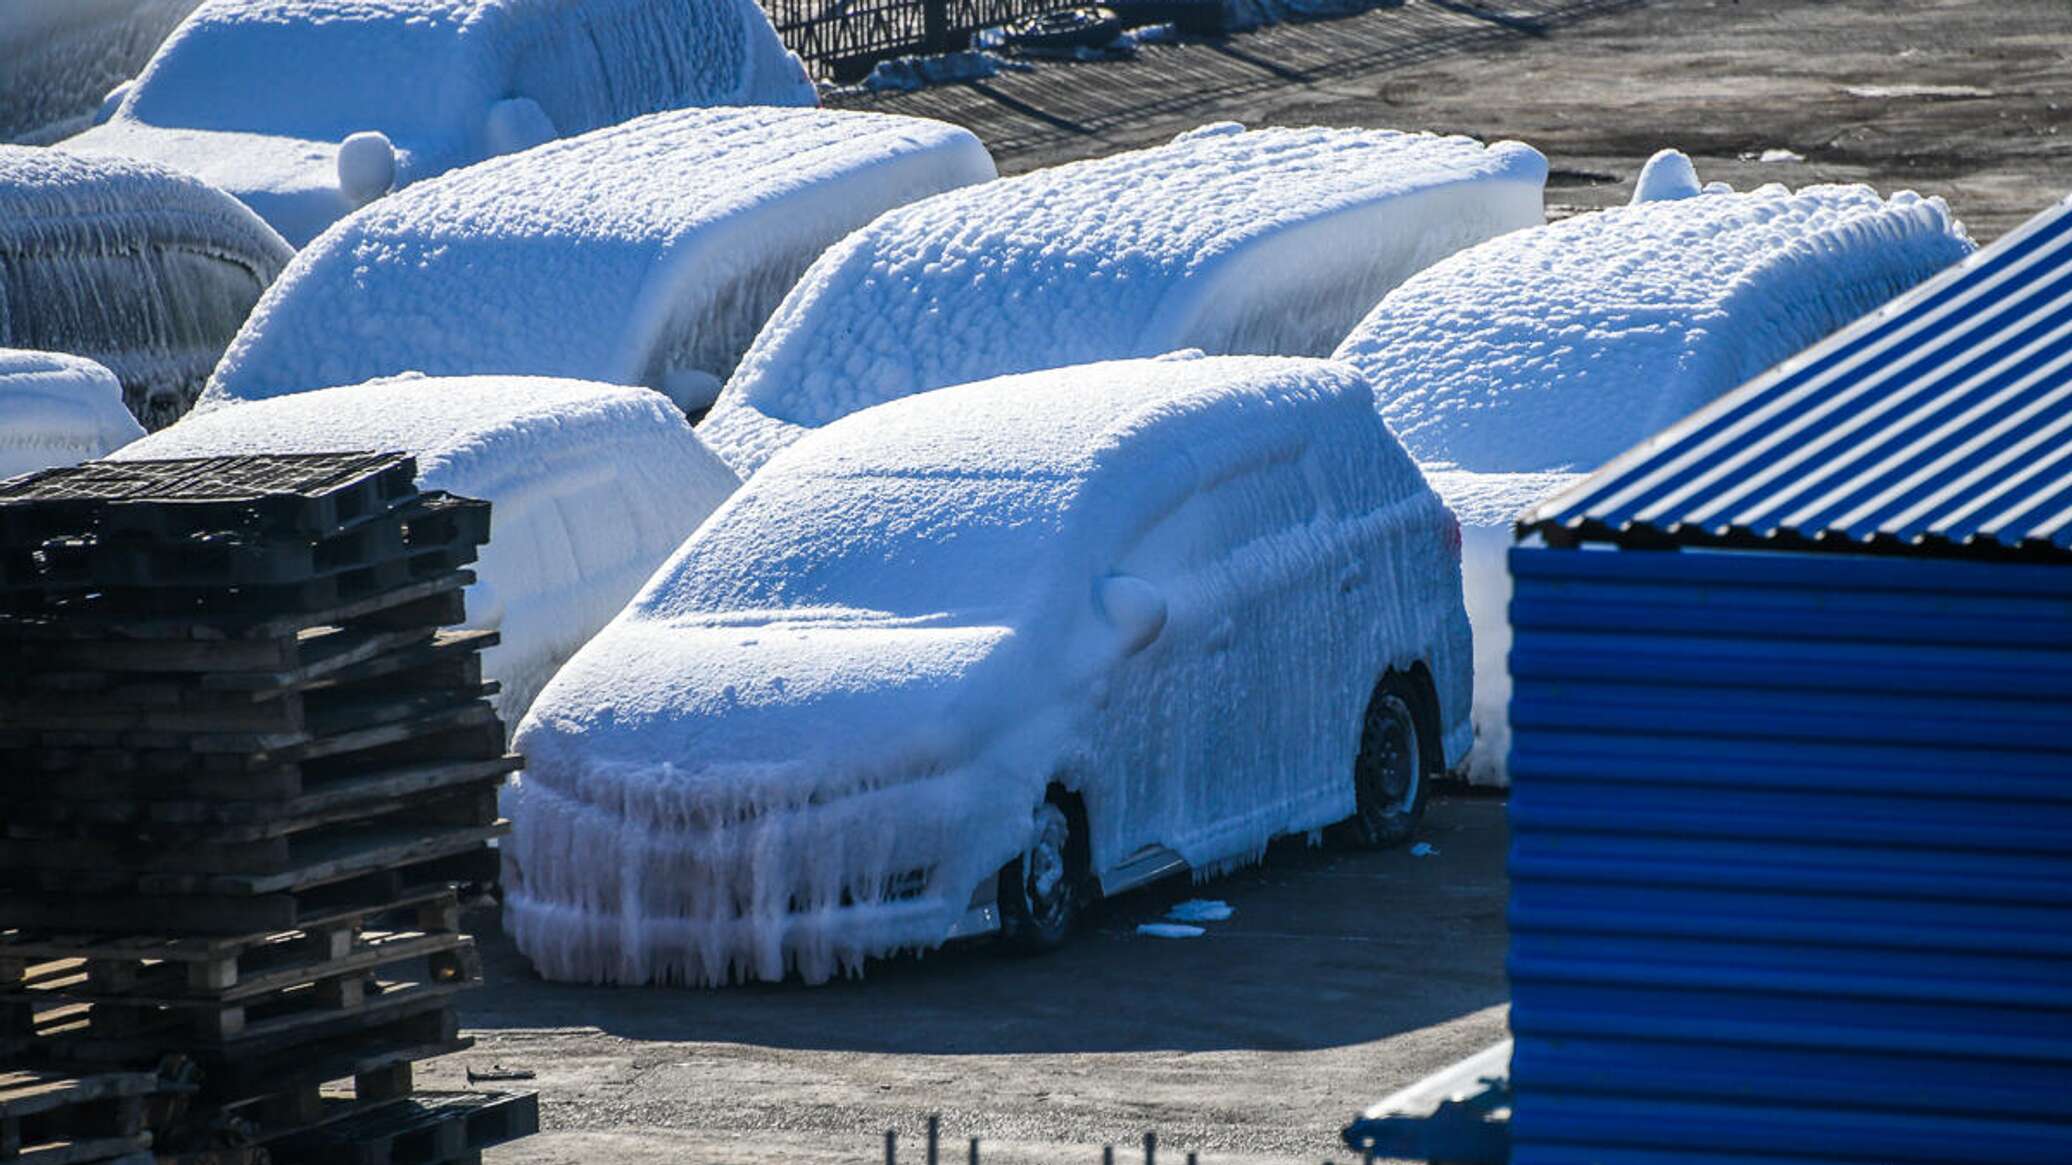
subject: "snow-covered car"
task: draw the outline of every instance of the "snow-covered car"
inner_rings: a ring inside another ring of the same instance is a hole
[[[990,155],[970,132],[938,121],[871,113],[759,107],[679,110],[656,114],[450,172],[389,196],[345,218],[303,251],[259,306],[211,379],[204,403],[265,397],[415,370],[437,375],[517,372],[652,386],[693,412],[705,409],[780,299],[820,252],[888,208],[995,176]]]
[[[64,354],[0,348],[0,480],[55,466],[68,466],[97,458],[144,436],[144,432],[124,406],[121,386],[112,373],[90,360]]]
[[[1306,358],[1181,356],[1028,373],[911,396],[832,422],[774,457],[662,567],[630,606],[556,675],[516,734],[528,763],[510,808],[515,830],[505,847],[506,921],[519,947],[549,979],[713,984],[796,973],[815,983],[878,955],[999,928],[1012,943],[1040,950],[1061,943],[1089,900],[1186,868],[1204,874],[1259,858],[1270,838],[1344,824],[1358,841],[1400,843],[1419,821],[1429,778],[1460,761],[1469,746],[1469,641],[1452,520],[1373,410],[1371,386],[1351,367]]]
[[[807,271],[755,341],[699,431],[744,476],[799,434],[862,408],[914,392],[1024,371],[1197,348],[1212,353],[1324,356],[1381,295],[1418,270],[1466,245],[1541,221],[1546,161],[1527,145],[1375,130],[1244,128],[1224,123],[1185,134],[1168,145],[1067,165],[940,195],[888,213],[830,250]]]
[[[1513,518],[1690,412],[1884,303],[1969,253],[1973,245],[1941,201],[1901,192],[1886,200],[1864,186],[1766,187],[1740,194],[1718,183],[1701,189],[1687,157],[1665,150],[1642,172],[1634,205],[1572,218],[1487,242],[1431,267],[1390,293],[1343,341],[1335,357],[1360,367],[1375,384],[1379,407],[1391,427],[1463,523],[1468,610],[1475,629],[1477,742],[1467,775],[1478,784],[1507,784],[1510,580],[1505,564]]]
[[[117,374],[129,410],[150,429],[168,424],[193,405],[210,372],[260,296],[292,256],[292,251],[264,222],[236,200],[192,177],[149,162],[80,157],[47,148],[0,145],[0,346],[71,353],[93,359]]]
[[[749,0],[208,0],[175,31],[136,80],[110,93],[102,123],[62,143],[66,149],[149,158],[188,170],[246,201],[298,248],[344,214],[390,190],[446,170],[665,109],[736,104],[813,105],[818,98],[801,62],[784,48],[765,13]]]
[[[503,687],[494,700],[507,725],[515,722],[556,668],[625,605],[654,570],[739,483],[701,443],[679,410],[650,389],[533,377],[432,378],[408,376],[261,401],[196,415],[114,454],[117,459],[160,459],[260,452],[408,451],[416,455],[421,487],[491,501],[491,541],[483,547],[467,597],[468,626],[499,631],[502,640],[484,654],[485,671]]]
[[[198,0],[9,0],[0,3],[0,74],[0,140],[41,145],[84,129],[112,86],[136,74],[170,32],[197,6]]]

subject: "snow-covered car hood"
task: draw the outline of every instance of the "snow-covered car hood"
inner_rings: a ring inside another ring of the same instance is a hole
[[[94,127],[59,144],[59,148],[82,154],[122,156],[151,160],[194,175],[244,202],[293,246],[300,249],[332,223],[358,207],[340,188],[337,163],[339,143],[257,133],[166,127],[119,119]],[[396,186],[402,186],[414,170],[410,152],[398,144],[396,152]]]
[[[584,801],[598,788],[620,798],[632,787],[675,799],[678,814],[742,816],[941,772],[965,761],[980,744],[988,685],[969,681],[1014,635],[1007,627],[891,624],[847,618],[817,619],[790,614],[779,622],[745,618],[689,625],[623,620],[608,631],[610,652],[581,652],[551,683],[517,733],[516,746],[528,755],[527,781],[545,781]],[[591,771],[652,769],[651,780],[590,782]],[[555,694],[556,688],[586,694],[580,705]],[[851,729],[839,738],[826,730],[831,723]]]

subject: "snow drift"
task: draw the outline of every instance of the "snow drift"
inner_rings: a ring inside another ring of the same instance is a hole
[[[550,979],[714,984],[796,972],[816,983],[882,952],[939,945],[980,887],[1030,843],[1031,814],[1054,781],[1084,797],[1096,873],[1153,842],[1173,848],[1199,871],[1257,857],[1269,838],[1341,820],[1354,810],[1353,764],[1368,699],[1385,669],[1430,668],[1448,763],[1467,751],[1468,645],[1449,515],[1378,419],[1366,381],[1344,365],[1271,356],[1121,361],[1013,376],[916,395],[832,422],[773,457],[549,684],[516,734],[529,763],[510,807],[515,831],[506,846],[506,921],[520,948]]]
[[[653,386],[692,410],[706,407],[781,297],[822,250],[888,208],[995,175],[991,158],[973,134],[945,123],[882,114],[738,107],[664,112],[446,174],[390,196],[340,222],[302,252],[256,311],[212,378],[205,402],[266,397],[412,370],[433,374],[524,373]]]
[[[1739,194],[1719,184],[1699,189],[1687,159],[1667,151],[1649,162],[1637,203],[1507,235],[1435,264],[1390,293],[1339,346],[1337,357],[1359,366],[1375,382],[1380,411],[1464,522],[1469,613],[1476,631],[1478,743],[1470,778],[1500,784],[1508,741],[1509,578],[1504,565],[1511,518],[1662,428],[1873,309],[1970,252],[1973,245],[1941,201],[1903,192],[1886,200],[1862,186],[1816,186],[1794,193],[1775,185]]]
[[[787,297],[742,361],[700,431],[716,451],[744,475],[801,432],[878,402],[929,389],[1008,373],[1195,347],[1209,352],[1322,355],[1389,287],[1464,245],[1541,221],[1545,159],[1521,144],[1369,130],[1267,129],[1220,125],[1183,135],[1169,145],[1072,164],[945,194],[887,214],[820,257]]]
[[[189,176],[149,163],[120,159],[88,159],[45,148],[0,145],[0,345],[81,354],[107,366],[121,380],[126,406],[150,428],[171,423],[195,401],[207,376],[263,291],[292,256],[287,245],[246,207]]]
[[[783,48],[767,17],[753,0],[262,0],[208,0],[173,34],[102,124],[63,143],[67,149],[151,158],[192,172],[245,200],[297,247],[364,201],[447,169],[669,108],[743,104],[812,105],[818,100],[800,62]],[[368,133],[358,158],[340,152],[346,139]]]
[[[664,397],[645,389],[532,377],[425,378],[411,376],[311,392],[199,414],[119,452],[123,459],[185,457],[237,453],[404,449],[417,455],[421,486],[492,502],[492,541],[484,547],[467,598],[469,626],[500,630],[502,642],[485,653],[485,670],[504,685],[495,702],[508,723],[514,723],[555,669],[616,613],[654,570],[738,483]]]
[[[0,140],[39,145],[82,130],[113,87],[134,76],[164,39],[195,6],[199,0],[17,0],[0,6],[0,60],[8,66],[0,75]]]
[[[0,480],[54,466],[67,466],[98,458],[144,435],[143,430],[124,407],[122,387],[111,372],[90,360],[62,354],[0,348]]]

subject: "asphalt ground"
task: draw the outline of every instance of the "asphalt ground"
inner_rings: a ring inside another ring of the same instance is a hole
[[[1105,1142],[1133,1161],[1145,1130],[1159,1132],[1162,1159],[1276,1165],[1347,1158],[1337,1132],[1365,1104],[1504,1037],[1504,803],[1493,797],[1435,799],[1420,837],[1432,850],[1369,852],[1282,842],[1258,865],[1196,885],[1183,878],[1111,900],[1066,950],[1039,958],[1009,957],[983,942],[872,964],[863,977],[811,988],[797,983],[711,989],[573,987],[540,982],[505,938],[484,937],[487,986],[464,997],[463,1024],[478,1039],[475,1049],[419,1068],[423,1087],[466,1087],[467,1070],[529,1069],[535,1077],[517,1086],[541,1091],[544,1132],[488,1153],[492,1163],[827,1163],[881,1161],[885,1128],[902,1129],[903,1160],[917,1161],[925,1116],[939,1112],[951,1159],[963,1161],[968,1137],[980,1136],[986,1163],[1098,1162]],[[1137,933],[1179,900],[1220,899],[1235,911],[1198,938],[1166,939]]]

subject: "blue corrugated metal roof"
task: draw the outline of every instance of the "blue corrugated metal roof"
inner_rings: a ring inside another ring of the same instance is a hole
[[[1520,519],[1519,527],[1564,545],[1582,541],[1925,551],[1930,553],[2072,557],[2072,197],[1993,245],[1856,324],[1694,414]]]

